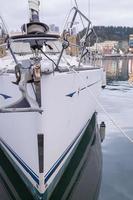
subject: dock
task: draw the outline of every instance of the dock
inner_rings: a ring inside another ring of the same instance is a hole
[[[133,58],[133,54],[104,54],[103,56],[102,54],[102,59],[106,59],[119,58],[123,59],[128,58],[128,59]]]

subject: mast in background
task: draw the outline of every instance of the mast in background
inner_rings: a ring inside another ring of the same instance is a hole
[[[7,37],[8,33],[6,26],[2,17],[0,15],[0,45],[4,44]],[[4,57],[5,55],[6,57],[6,45],[2,45],[4,46],[0,46],[0,58]]]

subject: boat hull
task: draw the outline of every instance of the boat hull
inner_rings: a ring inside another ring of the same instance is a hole
[[[95,116],[96,108],[96,102],[101,90],[101,69],[91,68],[87,70],[81,70],[76,73],[71,71],[63,72],[56,72],[53,74],[43,74],[41,80],[41,108],[43,109],[43,113],[35,112],[22,112],[23,109],[25,105],[22,100],[20,104],[19,97],[21,100],[21,94],[17,86],[10,83],[14,80],[14,75],[4,75],[0,78],[1,84],[0,88],[1,92],[0,94],[1,100],[3,106],[13,105],[13,112],[0,112],[0,124],[1,128],[0,137],[0,142],[1,148],[15,168],[17,172],[33,194],[38,198],[38,196],[42,195],[44,199],[55,198],[58,184],[60,185],[62,178],[69,167],[67,167],[73,165],[73,161],[75,154],[80,146],[85,149],[80,159],[81,160],[76,159],[80,156],[76,156],[75,160],[80,161],[75,165],[80,169],[69,170],[76,174],[72,177],[77,177],[79,173],[83,175],[83,171],[82,162],[84,163],[83,159],[87,160],[86,152],[91,152],[89,147],[93,141],[94,135],[98,135],[96,128],[96,118],[91,116]],[[74,178],[74,180],[66,185],[65,190],[66,191],[59,195],[62,200],[70,193],[68,185],[75,189],[81,186],[74,186],[73,182],[75,183],[77,179]],[[96,149],[98,149],[91,153],[96,161],[94,168],[97,166],[101,169],[100,160],[98,164],[96,158],[101,159],[101,155],[95,152],[100,152],[100,146],[96,145]],[[85,147],[81,145],[83,144],[82,139],[86,136],[86,131],[90,129],[91,131],[88,142]],[[38,142],[39,134],[44,140],[42,143],[44,149],[41,154],[41,157],[39,154],[40,142]],[[29,94],[33,99],[35,98],[33,89],[29,83],[27,89]],[[88,128],[91,121],[95,121],[93,128]],[[16,108],[20,109],[21,109],[21,112],[16,112]],[[16,106],[12,103],[16,101]],[[95,136],[97,142],[99,138]],[[95,179],[94,177],[94,182],[98,182]],[[82,173],[81,172],[80,165],[82,169]],[[93,184],[93,179],[91,181]],[[94,189],[96,191],[95,186]]]
[[[72,153],[71,158],[66,160],[66,162],[49,187],[44,194],[40,195],[36,189],[31,186],[29,181],[23,178],[23,182],[21,177],[24,176],[17,167],[13,160],[9,156],[2,147],[2,145],[0,149],[2,157],[1,164],[2,168],[7,175],[11,182],[13,188],[15,189],[18,196],[23,199],[28,198],[42,199],[47,200],[47,199],[54,200],[56,199],[61,200],[69,199],[72,200],[80,200],[81,198],[86,199],[93,200],[98,198],[99,191],[101,182],[102,166],[102,161],[101,144],[99,132],[97,125],[96,114],[95,112],[93,116],[88,124],[79,143],[76,147]],[[17,188],[17,182],[22,182]],[[57,181],[60,175],[61,173],[61,178]],[[24,189],[25,193],[22,193]],[[5,184],[8,184],[9,180],[8,182]]]

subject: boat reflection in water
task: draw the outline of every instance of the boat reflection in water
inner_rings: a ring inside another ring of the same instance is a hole
[[[133,160],[131,159],[133,151],[133,147],[131,143],[126,139],[124,135],[122,135],[121,131],[117,129],[103,111],[99,111],[99,120],[103,119],[106,123],[106,137],[105,141],[102,146],[103,156],[103,171],[101,191],[100,193],[99,200],[133,200],[133,192],[132,188],[133,178]],[[104,107],[111,117],[120,128],[127,134],[129,138],[133,139],[133,103],[132,99],[133,93],[133,59],[129,58],[121,59],[103,60],[103,65],[106,70],[108,84],[102,95],[100,101]]]
[[[128,72],[129,76],[128,79],[131,84],[133,81],[133,59],[130,59],[128,63]]]
[[[108,84],[113,81],[125,81],[129,80],[129,82],[133,82],[133,59],[126,58],[122,59],[118,58],[113,58],[115,59],[106,59],[102,60],[102,65],[106,71],[107,78],[107,82]]]

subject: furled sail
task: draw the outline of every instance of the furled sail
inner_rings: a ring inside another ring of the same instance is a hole
[[[39,0],[28,0],[29,4],[29,8],[32,10],[34,10],[38,12],[39,12],[39,8],[40,2]]]
[[[37,21],[35,22],[39,21],[39,9],[40,1],[38,0],[28,0],[30,12],[30,21],[32,22],[34,22]]]

